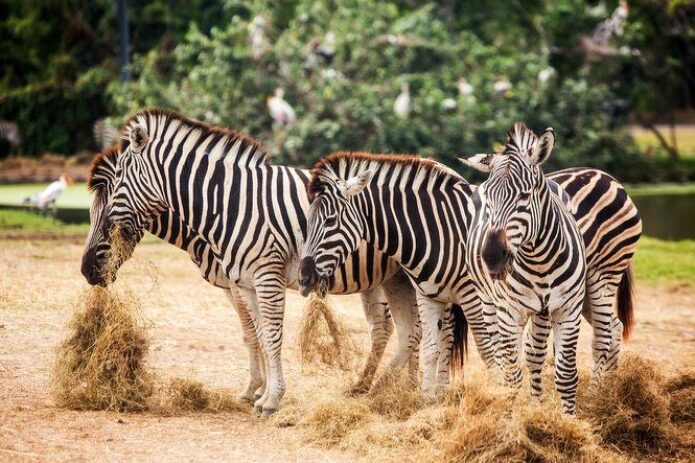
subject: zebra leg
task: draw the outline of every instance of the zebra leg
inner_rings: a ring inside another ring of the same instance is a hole
[[[434,400],[436,397],[436,385],[437,365],[439,358],[439,333],[442,323],[442,317],[446,308],[447,304],[435,301],[419,293],[417,297],[418,311],[422,325],[421,360],[423,367],[423,381],[421,395],[427,400]]]
[[[576,361],[577,342],[579,334],[582,300],[574,307],[564,310],[553,322],[555,361],[555,377],[556,389],[562,399],[564,412],[573,416],[576,412],[576,394],[578,382],[578,375]]]
[[[598,279],[587,287],[587,298],[591,315],[591,322],[593,330],[592,351],[594,364],[591,382],[592,387],[598,385],[603,374],[617,365],[620,349],[622,329],[622,324],[615,314],[613,307],[616,298],[617,282]]]
[[[422,329],[418,312],[417,301],[410,308],[414,325],[411,335],[413,338],[413,347],[410,358],[408,362],[408,374],[411,384],[415,387],[419,387],[420,382],[419,367],[419,353],[422,336]]]
[[[243,341],[248,350],[249,362],[249,370],[250,376],[248,385],[238,397],[239,401],[244,402],[253,403],[256,398],[255,396],[256,390],[263,387],[264,383],[264,372],[262,372],[261,353],[255,328],[255,324],[249,311],[236,288],[232,286],[229,289],[225,290],[225,294],[231,302],[239,317],[241,324],[243,336]]]
[[[450,363],[452,350],[454,342],[454,322],[451,304],[445,308],[442,323],[442,329],[440,330],[439,351],[437,378],[437,391],[442,392],[449,388],[450,380]]]
[[[520,366],[519,355],[521,348],[521,340],[526,320],[526,317],[517,310],[498,307],[497,311],[497,315],[499,334],[499,348],[501,352],[503,374],[507,385],[511,387],[518,387],[522,378],[522,372]]]
[[[419,337],[416,332],[417,314],[414,308],[417,304],[414,288],[406,276],[402,275],[393,278],[382,285],[388,301],[388,306],[396,326],[398,346],[396,352],[391,358],[385,371],[373,386],[373,390],[377,390],[395,379],[398,374],[409,361],[419,342]]]
[[[477,293],[475,293],[461,304],[461,306],[469,325],[480,356],[489,371],[497,372],[499,363],[497,359],[499,338],[497,326],[497,318],[485,314],[483,308],[490,307],[486,310],[496,310],[495,306],[489,303],[483,301],[482,305]]]
[[[277,411],[281,399],[285,391],[285,385],[283,376],[281,358],[282,336],[285,296],[285,279],[283,273],[277,269],[269,269],[265,268],[263,273],[258,276],[255,283],[256,290],[246,290],[247,295],[245,299],[257,304],[257,310],[259,323],[257,328],[266,363],[266,384],[265,391],[262,397],[256,401],[254,408],[256,412],[267,416]]]
[[[549,319],[548,312],[535,314],[531,319],[531,323],[526,333],[525,350],[526,363],[529,371],[531,392],[531,396],[540,396],[542,393],[542,370],[546,358],[548,338],[552,327]]]
[[[366,319],[367,319],[370,338],[371,349],[362,372],[357,381],[350,389],[348,393],[352,395],[364,393],[368,391],[372,383],[375,374],[393,330],[393,322],[387,302],[382,289],[378,288],[360,293],[361,298]]]

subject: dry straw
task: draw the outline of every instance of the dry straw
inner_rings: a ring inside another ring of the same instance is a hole
[[[86,409],[136,411],[148,408],[148,401],[153,391],[153,376],[147,368],[145,361],[149,345],[143,322],[139,300],[129,292],[119,293],[112,289],[93,286],[81,295],[82,309],[76,312],[68,327],[70,334],[58,348],[52,374],[54,398],[59,406],[75,409]],[[117,230],[112,235],[113,243],[109,262],[114,261],[132,253],[132,246],[125,244]],[[113,272],[113,266],[106,271]]]
[[[206,387],[203,383],[188,379],[176,378],[172,380],[166,393],[165,402],[162,407],[166,411],[174,411],[179,410],[183,411],[206,412],[210,413],[244,411],[248,410],[248,408],[239,403],[234,397],[232,391],[224,390],[213,390]]]
[[[325,300],[312,295],[303,315],[297,336],[297,344],[299,351],[300,359],[303,364],[322,364],[339,368],[343,370],[348,370],[352,368],[359,357],[360,351],[351,337],[347,328],[340,320],[336,318],[335,313]]]
[[[146,366],[145,360],[149,343],[141,320],[138,300],[130,294],[121,295],[107,288],[92,287],[81,296],[84,308],[76,313],[69,325],[70,336],[59,346],[53,370],[53,394],[59,406],[75,409],[134,411],[146,409],[148,400],[153,390],[153,378]]]

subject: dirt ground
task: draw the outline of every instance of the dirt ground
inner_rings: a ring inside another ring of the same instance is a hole
[[[300,428],[277,426],[273,421],[259,418],[248,412],[210,414],[184,413],[169,416],[158,413],[75,412],[56,408],[50,396],[49,373],[55,347],[66,334],[65,327],[87,285],[78,269],[83,245],[76,241],[0,241],[0,461],[354,461],[364,461],[358,454],[305,444]],[[203,282],[185,253],[162,243],[140,244],[134,259],[121,270],[118,284],[128,286],[140,296],[148,321],[151,340],[150,365],[160,378],[186,377],[202,381],[208,386],[241,389],[247,379],[246,356],[236,315],[222,292]],[[638,282],[636,325],[632,341],[624,348],[656,360],[665,371],[692,363],[695,358],[695,287],[665,288],[640,287]],[[297,293],[289,290],[285,318],[284,368],[289,400],[298,394],[318,394],[325,390],[310,384],[329,384],[333,393],[347,389],[349,378],[329,370],[308,372],[299,365],[294,336],[306,301]],[[358,296],[332,297],[330,301],[365,351],[368,346],[367,332]],[[590,365],[590,328],[584,323],[580,349],[581,364],[586,368]],[[476,353],[470,354],[472,368],[481,368]]]

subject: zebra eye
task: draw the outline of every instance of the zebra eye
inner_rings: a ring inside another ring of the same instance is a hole
[[[519,199],[521,201],[527,201],[530,197],[530,193],[526,192],[522,192],[521,194],[520,192]]]
[[[331,227],[335,225],[336,223],[336,218],[334,217],[328,217],[325,221],[325,223],[324,223],[326,227]]]

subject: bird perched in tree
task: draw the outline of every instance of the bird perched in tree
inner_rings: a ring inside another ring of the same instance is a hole
[[[580,43],[585,55],[589,59],[596,59],[610,57],[618,55],[619,51],[612,44],[614,39],[623,35],[624,29],[624,25],[628,16],[629,8],[626,0],[621,0],[618,7],[614,11],[611,16],[600,22],[593,31],[591,36],[585,35],[580,38]],[[621,49],[620,53],[627,54],[633,53],[628,47],[627,51]]]
[[[411,110],[411,99],[409,91],[409,87],[408,83],[403,83],[401,86],[401,91],[394,101],[393,109],[395,114],[399,117],[403,118],[407,118]]]
[[[552,77],[555,73],[555,69],[551,67],[547,67],[539,72],[538,76],[538,80],[541,85],[545,85]]]
[[[49,206],[54,205],[57,200],[68,187],[74,183],[73,179],[65,174],[63,174],[58,178],[60,179],[51,183],[42,191],[29,197],[25,198],[23,202],[26,203],[36,204],[39,210],[44,210]]]
[[[274,96],[267,98],[267,106],[270,114],[276,123],[283,125],[293,124],[296,120],[296,113],[290,104],[284,100],[284,90],[278,87],[275,91]]]
[[[495,92],[505,94],[511,90],[512,86],[509,80],[505,78],[501,78],[494,83],[493,86]]]
[[[265,33],[266,20],[261,16],[256,16],[248,26],[249,34],[249,40],[251,44],[252,55],[254,59],[259,59],[265,51],[266,44]]]
[[[18,125],[14,122],[5,120],[0,120],[0,139],[5,139],[9,143],[12,148],[16,149],[20,148],[22,142],[20,132]]]
[[[458,88],[459,94],[463,96],[468,97],[472,95],[474,91],[474,87],[467,81],[465,77],[461,76],[459,79],[458,84]]]
[[[309,77],[319,65],[319,61],[322,61],[324,65],[329,66],[331,65],[335,54],[335,35],[329,31],[323,39],[316,37],[310,43],[309,48],[309,52],[302,66],[305,77]]]

